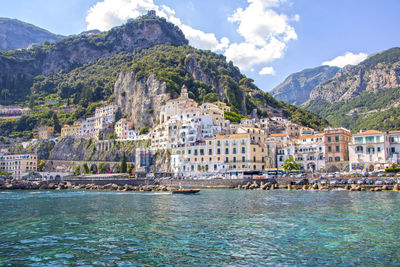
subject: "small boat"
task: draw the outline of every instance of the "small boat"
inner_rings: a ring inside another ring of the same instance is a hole
[[[200,190],[190,189],[176,189],[178,190],[174,190],[173,189],[172,194],[194,194],[200,192]]]

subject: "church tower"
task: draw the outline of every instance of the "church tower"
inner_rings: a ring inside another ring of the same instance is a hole
[[[188,91],[186,85],[183,85],[181,89],[181,93],[180,98],[189,98],[188,93]]]

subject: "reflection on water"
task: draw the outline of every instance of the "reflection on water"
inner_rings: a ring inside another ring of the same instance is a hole
[[[355,192],[341,191],[321,192],[276,190],[271,191],[203,190],[199,195],[175,195],[169,194],[71,191],[0,192],[0,265],[29,265],[33,266],[64,265],[172,265],[352,265],[400,264],[399,250],[400,218],[400,194],[396,192]]]

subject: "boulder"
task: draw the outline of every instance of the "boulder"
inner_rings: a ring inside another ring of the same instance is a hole
[[[399,191],[399,185],[397,184],[395,184],[393,188],[393,191]]]

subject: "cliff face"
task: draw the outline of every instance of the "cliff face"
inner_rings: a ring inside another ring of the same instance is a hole
[[[168,43],[175,45],[182,45],[188,43],[180,29],[163,19],[145,16],[104,33],[89,35],[83,35],[73,36],[62,40],[54,44],[37,47],[25,50],[17,50],[6,52],[0,52],[0,88],[7,88],[12,94],[26,97],[33,82],[33,77],[39,75],[48,75],[62,71],[67,72],[77,67],[95,62],[102,58],[107,58],[122,52],[131,52],[136,49],[143,49],[151,47],[157,44]]]
[[[322,99],[332,103],[339,101],[347,101],[359,95],[363,92],[375,92],[382,90],[393,88],[400,87],[400,48],[393,48],[371,56],[367,59],[359,64],[354,66],[347,66],[343,68],[331,79],[319,85],[312,90],[310,94],[310,99]]]
[[[287,102],[299,106],[310,98],[310,92],[318,85],[327,80],[331,78],[339,71],[339,67],[321,66],[315,68],[302,70],[303,71],[292,74],[286,78],[284,82],[279,85],[271,91],[272,96],[279,100]]]
[[[0,50],[9,50],[21,48],[26,48],[30,45],[34,43],[41,44],[45,41],[54,42],[64,38],[64,36],[54,34],[48,31],[27,23],[14,19],[4,18],[0,18]]]
[[[135,73],[131,72],[122,72],[115,83],[114,92],[116,104],[120,107],[122,112],[128,115],[128,117],[134,124],[136,129],[140,129],[144,126],[153,126],[159,117],[161,107],[170,97],[166,90],[166,84],[155,79],[155,75],[152,75],[143,80],[137,81]]]

